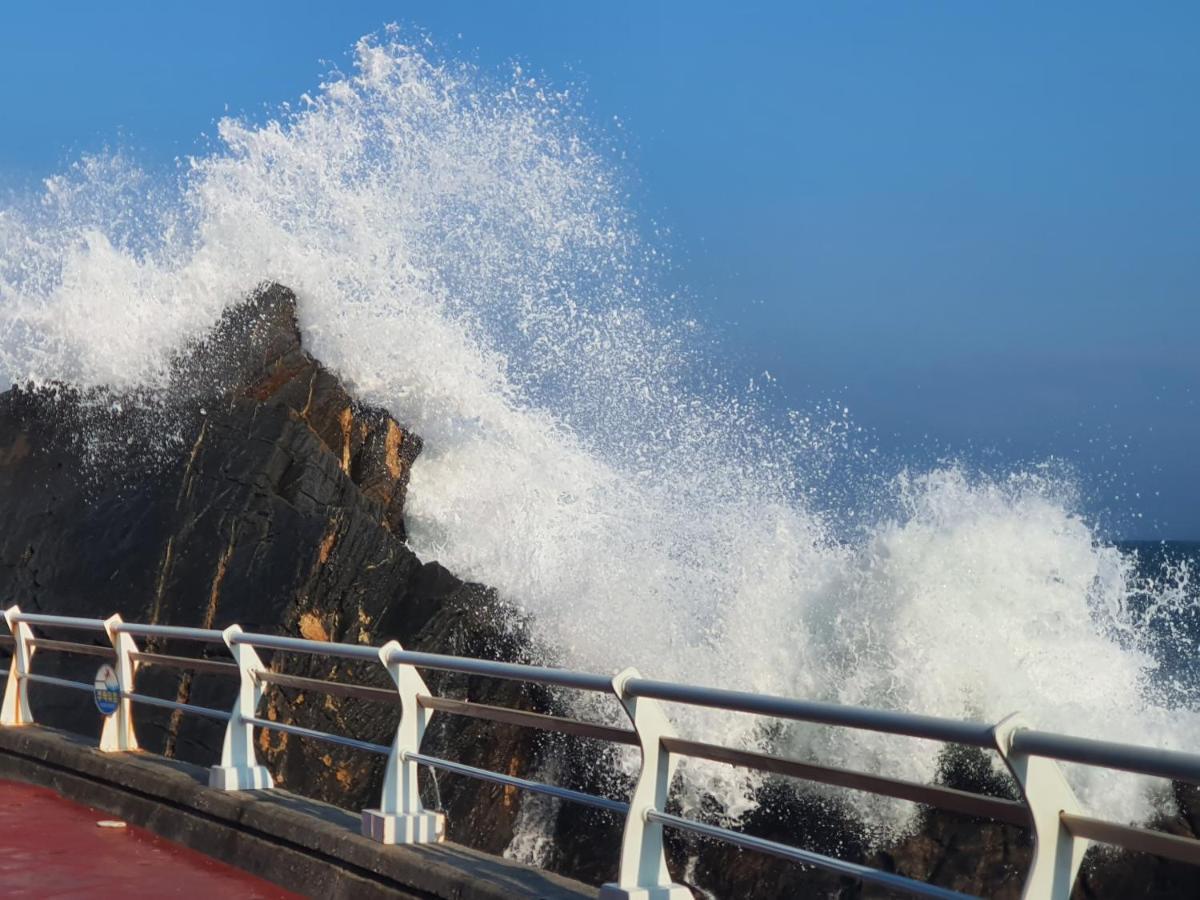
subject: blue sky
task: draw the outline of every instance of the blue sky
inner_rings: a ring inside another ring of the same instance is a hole
[[[391,20],[425,29],[449,52],[501,70],[514,59],[556,84],[583,87],[587,112],[600,124],[619,118],[633,192],[642,214],[670,227],[680,275],[746,371],[770,370],[791,400],[842,399],[887,454],[918,461],[950,452],[1000,468],[1057,454],[1078,465],[1091,507],[1121,536],[1200,537],[1200,118],[1194,113],[1200,78],[1200,6],[1186,3],[643,4],[393,2],[208,4],[6,4],[0,8],[0,186],[28,186],[89,150],[120,144],[153,165],[195,150],[225,110],[255,114],[310,88],[359,36]]]

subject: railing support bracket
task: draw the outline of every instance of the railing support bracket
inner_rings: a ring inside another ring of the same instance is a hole
[[[268,768],[258,764],[254,748],[252,719],[256,717],[258,705],[265,690],[254,674],[266,669],[252,645],[234,642],[233,638],[242,632],[241,626],[232,625],[223,632],[223,638],[239,668],[239,692],[228,723],[223,744],[221,764],[210,769],[209,786],[221,790],[252,790],[273,788],[274,784]]]
[[[420,799],[417,763],[408,759],[408,754],[417,754],[433,711],[421,706],[417,697],[430,691],[414,666],[390,661],[391,654],[404,648],[394,640],[380,648],[379,657],[396,685],[401,700],[401,717],[388,761],[379,808],[362,811],[362,834],[374,840],[386,844],[440,843],[445,837],[445,817],[443,813],[424,809]]]
[[[647,814],[653,810],[665,810],[669,791],[677,762],[661,743],[662,738],[674,736],[674,732],[659,703],[653,699],[629,696],[624,689],[628,679],[640,677],[636,669],[627,668],[613,678],[613,690],[629,717],[637,734],[642,753],[642,766],[630,803],[622,842],[617,882],[602,885],[600,900],[693,900],[693,893],[687,886],[672,882],[665,858],[662,824],[648,819]]]
[[[134,675],[136,666],[130,654],[138,652],[138,648],[132,637],[117,630],[123,621],[119,614],[114,614],[103,623],[116,655],[115,666],[121,697],[116,711],[104,719],[99,748],[103,752],[113,752],[134,751],[139,749],[133,725],[131,702],[127,697],[134,692]]]
[[[1068,900],[1078,872],[1090,842],[1073,836],[1061,820],[1061,813],[1080,815],[1081,809],[1056,760],[1014,752],[1012,748],[1012,738],[1015,732],[1030,726],[1021,714],[1012,714],[997,724],[993,731],[997,749],[1021,789],[1031,814],[1034,836],[1034,854],[1022,894],[1023,900]]]
[[[15,605],[5,610],[4,617],[14,640],[14,644],[0,717],[0,726],[15,726],[33,724],[34,720],[28,701],[28,687],[24,677],[30,670],[31,659],[35,649],[31,644],[33,633],[28,624],[18,621],[20,609]]]

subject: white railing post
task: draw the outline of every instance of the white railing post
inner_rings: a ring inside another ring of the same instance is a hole
[[[231,713],[224,740],[220,765],[210,768],[209,786],[221,790],[247,790],[272,788],[274,784],[268,769],[258,764],[253,743],[253,726],[249,720],[255,718],[264,690],[254,674],[266,669],[252,645],[234,643],[234,637],[243,631],[236,623],[223,631],[223,638],[239,668],[239,687],[238,696]]]
[[[362,834],[384,844],[408,844],[441,842],[445,835],[445,818],[443,813],[425,810],[421,803],[418,780],[419,764],[407,758],[410,753],[419,753],[422,739],[433,712],[420,706],[418,695],[430,693],[416,668],[410,665],[390,662],[390,654],[404,648],[394,639],[379,649],[379,657],[397,686],[401,704],[401,717],[388,759],[380,807],[362,811]]]
[[[1085,854],[1090,844],[1088,840],[1075,838],[1061,821],[1061,813],[1080,814],[1080,807],[1057,762],[1051,759],[1015,752],[1011,749],[1014,732],[1031,727],[1021,714],[1011,714],[994,727],[993,733],[997,749],[1020,786],[1031,814],[1034,837],[1034,854],[1022,895],[1023,900],[1068,900]]]
[[[32,629],[25,623],[17,621],[20,611],[19,606],[14,605],[5,611],[4,617],[14,640],[10,670],[6,685],[2,709],[0,709],[0,725],[13,726],[33,724],[34,720],[28,701],[28,686],[24,676],[29,673],[32,658],[35,648],[29,645],[33,638]]]
[[[675,735],[659,703],[652,699],[626,696],[625,685],[629,679],[640,677],[636,669],[627,668],[613,678],[613,691],[627,713],[637,734],[642,754],[641,770],[630,802],[622,842],[617,882],[602,885],[600,900],[692,900],[693,894],[686,886],[672,882],[665,858],[662,823],[648,821],[647,814],[652,810],[664,812],[677,762],[661,745],[661,738]]]
[[[116,711],[104,719],[99,748],[102,752],[134,751],[139,749],[133,725],[132,701],[127,698],[134,690],[134,675],[136,667],[130,655],[139,649],[132,637],[116,630],[123,620],[119,614],[115,614],[104,621],[105,629],[116,655],[115,668],[121,696]]]

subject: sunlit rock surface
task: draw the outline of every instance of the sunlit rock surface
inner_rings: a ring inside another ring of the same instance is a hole
[[[177,361],[170,396],[151,413],[78,395],[67,388],[10,391],[0,396],[0,598],[30,611],[101,617],[117,612],[130,621],[221,628],[239,622],[245,629],[377,645],[395,638],[414,648],[497,656],[516,652],[491,591],[459,580],[435,562],[423,563],[404,544],[403,503],[410,468],[422,442],[386,413],[356,404],[336,377],[301,348],[291,292],[272,285],[226,315],[212,336]],[[263,731],[260,750],[282,785],[354,808],[376,803],[383,760],[368,754]],[[276,689],[264,705],[264,716],[390,746],[398,710],[382,704]],[[476,765],[521,772],[535,760],[528,736],[514,729],[436,716],[430,747]],[[509,844],[516,807],[476,796],[490,789],[457,779],[441,786],[440,799],[450,810],[451,837],[498,852]],[[207,719],[141,707],[136,714],[142,747],[202,763],[217,761],[222,727]],[[232,683],[219,676],[152,667],[139,673],[140,690],[193,704],[228,709],[232,702]],[[38,720],[76,730],[97,730],[97,718],[85,697],[51,687],[33,690]],[[448,693],[529,707],[533,699],[518,687],[430,678]],[[277,656],[271,667],[312,677],[346,678],[345,665],[300,655]],[[42,653],[38,669],[89,682],[97,660]],[[228,658],[222,647],[174,643],[146,648],[173,654]],[[381,671],[356,673],[387,686]]]

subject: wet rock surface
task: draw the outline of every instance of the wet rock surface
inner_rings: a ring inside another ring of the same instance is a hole
[[[485,587],[463,582],[435,562],[421,562],[404,543],[403,503],[410,469],[421,441],[384,411],[356,404],[335,376],[302,350],[291,292],[272,285],[226,315],[213,334],[175,361],[171,384],[149,414],[66,388],[14,389],[0,396],[0,599],[28,610],[98,618],[117,612],[127,620],[222,629],[229,625],[320,640],[381,644],[395,637],[411,648],[506,658],[518,654],[505,611]],[[264,731],[259,750],[282,785],[353,809],[377,804],[383,759],[372,754]],[[391,745],[398,707],[290,690],[271,690],[260,713],[271,719]],[[482,767],[522,772],[537,760],[528,735],[516,729],[436,715],[429,750]],[[510,842],[515,804],[491,802],[492,788],[454,777],[439,783],[453,838],[498,853]],[[223,724],[142,706],[137,713],[139,741],[148,750],[210,765],[219,758]],[[139,674],[139,691],[202,706],[226,710],[233,702],[233,681],[220,675],[145,666]],[[80,731],[99,729],[88,698],[48,686],[32,692],[38,721]],[[534,696],[517,684],[430,677],[434,689],[523,708],[534,706]],[[336,680],[360,675],[388,687],[381,666],[356,674],[321,657],[278,654],[269,664],[281,672]],[[38,670],[90,683],[99,660],[45,652],[37,660]],[[223,646],[149,642],[143,650],[228,660]],[[64,631],[55,638],[96,641],[99,636]]]
[[[422,441],[385,411],[358,404],[337,377],[303,350],[291,291],[272,284],[228,312],[212,333],[175,359],[168,388],[145,403],[78,392],[68,387],[15,388],[0,396],[0,602],[31,611],[102,618],[115,612],[132,621],[218,628],[237,623],[250,630],[374,646],[395,638],[410,649],[520,661],[534,657],[516,616],[484,585],[465,582],[435,562],[421,562],[405,544],[404,505],[407,482]],[[1018,898],[1032,849],[1025,830],[946,814],[928,813],[915,834],[884,850],[868,848],[828,804],[806,801],[789,788],[768,783],[759,809],[743,825],[754,833],[978,895]],[[544,866],[597,884],[614,876],[622,822],[609,813],[524,795],[507,788],[444,774],[426,780],[428,804],[446,810],[451,839],[495,854],[514,846]],[[478,767],[620,797],[629,791],[606,745],[479,720],[436,713],[424,751]],[[713,897],[879,897],[880,890],[731,847],[670,836],[671,870]],[[375,805],[382,782],[382,756],[263,729],[258,750],[282,787],[353,810]],[[392,742],[398,706],[283,687],[269,691],[261,716],[388,746]],[[1200,869],[1147,857],[1094,855],[1076,890],[1077,897],[1200,897]],[[137,713],[139,740],[145,749],[208,766],[219,758],[223,723],[142,706]],[[517,709],[555,712],[556,699],[535,686],[430,672],[426,678],[435,694]],[[224,711],[233,703],[233,681],[220,675],[147,666],[139,674],[139,691]],[[391,687],[381,668],[302,655],[262,653],[272,669],[289,674]],[[39,685],[32,695],[38,721],[79,732],[98,733],[98,716],[77,692]],[[37,670],[90,683],[98,659],[40,653]],[[1200,822],[1196,790],[1179,788],[1182,814],[1163,825],[1173,833],[1193,836]],[[224,646],[150,642],[143,650],[228,660]],[[64,632],[53,637],[104,643],[98,636]]]

